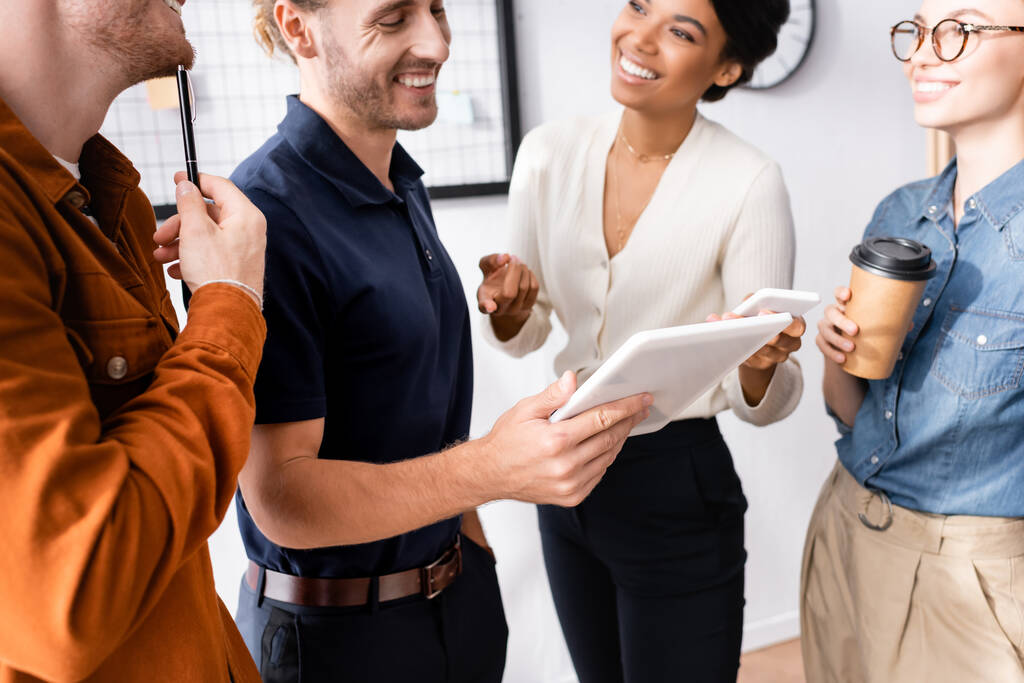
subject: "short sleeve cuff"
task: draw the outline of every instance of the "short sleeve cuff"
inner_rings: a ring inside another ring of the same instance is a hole
[[[318,419],[326,417],[326,401],[324,397],[283,401],[268,400],[257,392],[256,403],[257,408],[255,420],[255,424],[275,424],[297,422]]]
[[[845,424],[833,410],[826,401],[825,404],[826,413],[834,422],[841,437],[845,437],[853,433],[852,428]]]

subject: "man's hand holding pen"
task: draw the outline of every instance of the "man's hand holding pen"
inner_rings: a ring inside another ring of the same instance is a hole
[[[153,236],[158,247],[153,251],[157,262],[170,265],[168,272],[172,277],[183,280],[193,293],[202,285],[216,281],[237,284],[262,302],[266,239],[266,221],[262,213],[229,180],[200,173],[201,190],[186,179],[184,172],[175,174],[178,213],[163,223]],[[216,203],[213,207],[205,203],[203,195],[212,198]]]

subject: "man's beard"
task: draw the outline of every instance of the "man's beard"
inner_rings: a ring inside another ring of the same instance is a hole
[[[116,70],[122,75],[125,88],[153,78],[174,75],[179,64],[191,68],[195,58],[194,49],[181,32],[172,28],[170,32],[154,34],[147,25],[146,15],[151,9],[151,0],[141,0],[129,8],[122,7],[123,3],[111,3],[106,0],[82,3],[92,16],[77,23],[81,26],[81,34],[86,42],[96,50],[111,57]]]
[[[355,114],[364,124],[373,129],[404,130],[417,130],[427,127],[436,119],[437,111],[435,93],[423,96],[415,112],[404,115],[397,111],[389,96],[387,88],[369,76],[364,76],[353,63],[345,57],[342,49],[328,35],[324,42],[326,77],[331,98]],[[436,70],[436,64],[420,63],[406,67]]]
[[[188,70],[192,67],[195,57],[195,52],[190,43],[183,39],[174,43],[161,43],[136,46],[126,46],[118,52],[125,68],[126,80],[130,86],[150,79],[175,75],[178,65],[184,65]]]

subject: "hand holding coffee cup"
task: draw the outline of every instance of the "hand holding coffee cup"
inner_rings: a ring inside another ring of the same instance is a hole
[[[850,259],[853,264],[849,288],[839,288],[836,292],[837,305],[828,307],[825,318],[819,326],[819,346],[826,355],[842,365],[848,374],[867,379],[885,379],[891,375],[904,340],[911,327],[913,317],[928,281],[936,272],[930,250],[924,245],[910,239],[881,237],[868,239],[853,249]]]
[[[825,309],[823,318],[818,322],[818,332],[816,343],[819,349],[826,358],[842,366],[846,362],[847,354],[852,352],[855,348],[856,342],[855,338],[859,332],[859,326],[845,315],[846,305],[852,296],[848,286],[839,286],[834,290],[835,304],[829,306]]]

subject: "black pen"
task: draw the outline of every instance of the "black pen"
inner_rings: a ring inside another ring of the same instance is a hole
[[[177,71],[177,81],[182,131],[185,155],[187,178],[191,182],[199,188],[199,175],[193,127],[194,116],[191,85],[188,72],[183,65],[179,65]]]

